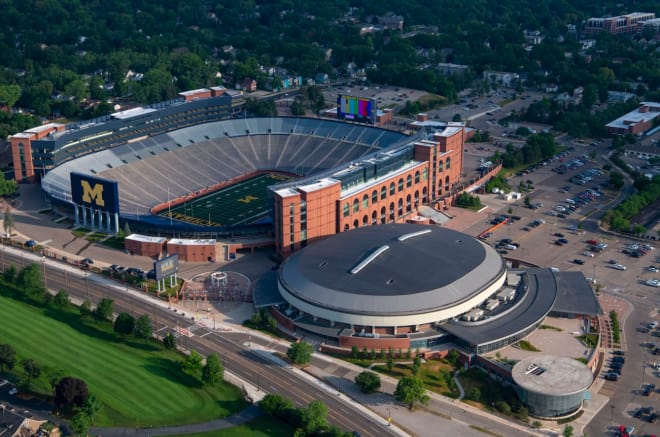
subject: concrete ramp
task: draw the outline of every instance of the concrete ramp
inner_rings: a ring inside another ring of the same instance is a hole
[[[451,218],[442,212],[435,209],[425,205],[421,205],[418,209],[420,215],[430,219],[434,222],[438,224],[443,224],[450,220]]]

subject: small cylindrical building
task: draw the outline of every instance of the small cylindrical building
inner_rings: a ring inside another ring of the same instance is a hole
[[[528,409],[530,415],[540,418],[558,418],[571,415],[581,408],[585,392],[593,380],[593,374],[587,366],[573,358],[545,355],[535,355],[524,359],[517,363],[512,370],[512,377],[516,385],[515,389],[521,401]]]

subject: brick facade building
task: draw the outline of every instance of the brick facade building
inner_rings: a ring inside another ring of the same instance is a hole
[[[355,228],[380,224],[404,222],[415,213],[419,205],[434,202],[448,196],[459,182],[463,167],[463,152],[465,137],[465,129],[463,123],[448,123],[442,131],[432,134],[429,138],[415,141],[405,146],[350,165],[323,179],[307,179],[297,185],[274,191],[274,224],[277,250],[280,255],[285,256],[315,240]]]

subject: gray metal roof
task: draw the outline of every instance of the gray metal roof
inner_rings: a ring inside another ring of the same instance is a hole
[[[524,330],[545,318],[553,307],[557,293],[557,285],[553,273],[548,269],[535,268],[526,270],[527,276],[525,280],[528,285],[528,289],[520,299],[508,304],[503,305],[513,308],[498,318],[487,319],[477,324],[468,324],[460,322],[450,322],[442,325],[442,329],[473,345],[484,345],[513,335]]]
[[[505,263],[493,248],[468,235],[455,231],[433,226],[409,224],[388,224],[361,228],[338,234],[309,246],[293,254],[283,263],[279,273],[279,282],[298,298],[319,306],[352,313],[389,315],[423,313],[454,305],[469,298],[494,282],[504,273]]]
[[[603,311],[590,285],[582,273],[583,272],[571,271],[555,273],[558,291],[557,295],[557,299],[553,307],[553,311],[566,314],[573,314],[596,315],[603,314]]]

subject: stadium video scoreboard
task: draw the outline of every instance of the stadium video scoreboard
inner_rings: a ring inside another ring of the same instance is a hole
[[[341,120],[349,120],[358,122],[376,124],[376,103],[373,99],[361,97],[345,95],[339,95],[337,99],[337,118]]]
[[[179,261],[178,254],[174,254],[169,256],[158,261],[154,261],[154,267],[156,279],[159,281],[167,277],[170,277],[178,273],[179,269]]]

